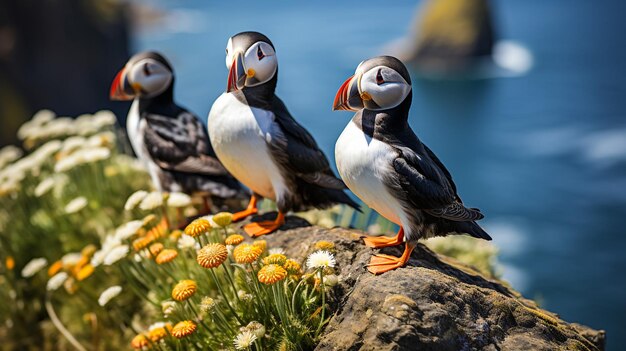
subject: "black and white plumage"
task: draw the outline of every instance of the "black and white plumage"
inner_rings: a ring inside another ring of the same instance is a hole
[[[229,70],[227,89],[213,104],[208,120],[208,128],[214,150],[222,163],[236,178],[258,195],[276,201],[280,216],[272,223],[254,223],[244,228],[252,236],[266,234],[276,229],[284,213],[312,208],[324,208],[341,202],[357,208],[357,204],[344,192],[345,186],[332,172],[328,161],[311,135],[291,116],[284,103],[275,95],[278,68],[274,46],[266,36],[255,32],[245,32],[233,36],[228,42],[226,63]],[[256,212],[254,196],[248,210],[235,215],[236,220]]]
[[[178,191],[190,194],[201,193],[222,198],[230,198],[243,192],[241,186],[226,170],[218,160],[212,148],[204,126],[193,114],[175,103],[173,97],[174,74],[171,64],[161,55],[154,52],[147,52],[134,55],[116,77],[111,88],[111,99],[126,100],[134,99],[127,118],[127,131],[132,147],[139,159],[147,168],[157,190],[167,192]]]
[[[449,171],[431,150],[419,140],[408,124],[408,115],[412,97],[410,77],[404,65],[394,57],[382,56],[367,60],[359,65],[354,76],[349,78],[338,91],[333,108],[337,110],[352,110],[357,112],[337,141],[335,152],[337,165],[340,175],[350,189],[369,206],[386,218],[400,226],[401,230],[396,238],[365,238],[366,244],[373,247],[382,247],[401,244],[405,236],[407,245],[404,256],[399,259],[383,255],[374,258],[368,269],[374,273],[381,273],[404,265],[417,239],[454,234],[466,234],[488,240],[492,239],[475,221],[484,218],[479,210],[465,207],[457,192],[456,186]]]

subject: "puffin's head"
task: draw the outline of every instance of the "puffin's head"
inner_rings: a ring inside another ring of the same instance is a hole
[[[110,93],[111,100],[130,100],[136,97],[147,98],[152,98],[161,94],[169,88],[173,82],[174,76],[173,70],[171,65],[161,54],[154,52],[143,52],[133,56],[116,76],[111,86]]]
[[[271,41],[263,34],[256,32],[242,32],[231,37],[228,42],[226,49],[226,65],[229,70],[227,88],[227,92],[240,90],[246,87],[254,87],[265,83],[271,80],[276,74],[278,64],[274,47]]]
[[[401,61],[394,57],[388,56],[379,56],[361,62],[357,68],[354,75],[347,79],[341,86],[336,95],[333,105],[333,110],[346,110],[357,111],[364,108],[370,110],[377,111],[390,109],[398,106],[405,100],[411,91],[411,82],[409,73],[405,66]]]

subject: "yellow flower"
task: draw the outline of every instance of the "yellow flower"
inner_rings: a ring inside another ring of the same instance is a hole
[[[147,247],[152,241],[152,239],[146,236],[135,239],[132,243],[132,245],[135,251],[139,251]]]
[[[131,341],[131,348],[140,350],[145,348],[149,346],[149,341],[147,337],[143,334],[137,334]]]
[[[207,268],[213,268],[217,267],[223,263],[227,259],[228,255],[227,248],[223,244],[215,243],[210,243],[198,251],[197,256],[197,261],[202,267]]]
[[[283,266],[287,271],[288,273],[293,275],[297,275],[301,274],[301,265],[296,261],[292,259],[287,259],[283,265]]]
[[[156,256],[164,249],[164,245],[161,243],[154,243],[148,247],[150,248],[148,249],[151,255]]]
[[[170,239],[174,240],[178,240],[181,236],[184,233],[180,230],[176,229],[177,230],[173,230],[170,234]]]
[[[170,323],[167,323],[162,326],[155,327],[150,329],[148,333],[148,335],[149,339],[153,342],[157,342],[162,339],[166,337],[168,335],[168,331],[171,331],[172,327]],[[164,323],[160,323],[158,324],[162,324]]]
[[[187,235],[194,237],[196,237],[202,234],[207,232],[211,229],[211,225],[209,221],[208,220],[203,218],[200,218],[193,221],[188,225],[187,226],[184,231]]]
[[[284,265],[287,259],[285,255],[276,253],[277,254],[271,254],[263,259],[263,263],[267,265],[270,264]]]
[[[156,220],[156,215],[152,214],[150,214],[146,216],[141,220],[143,221],[143,225],[145,226],[152,223],[152,222]]]
[[[178,255],[178,251],[171,249],[163,249],[157,256],[155,260],[157,264],[162,264],[170,262],[175,259]]]
[[[5,261],[5,263],[7,270],[11,271],[12,270],[15,268],[15,261],[13,257],[12,256],[8,256]]]
[[[171,295],[174,300],[179,301],[183,301],[188,299],[195,294],[197,289],[197,285],[195,281],[191,280],[180,280],[175,286],[172,291]]]
[[[62,260],[58,260],[51,265],[48,270],[48,276],[52,277],[53,276],[57,274],[63,267],[63,263]]]
[[[86,246],[81,250],[81,255],[82,255],[89,258],[97,251],[97,247],[95,245],[91,244],[90,244]]]
[[[228,245],[237,245],[243,242],[244,241],[244,237],[242,235],[236,234],[232,234],[225,239],[225,244]]]
[[[193,321],[187,320],[178,323],[172,328],[171,333],[173,336],[180,339],[190,335],[195,332],[195,331],[197,327],[196,325]]]
[[[267,242],[264,240],[257,240],[253,242],[253,245],[258,247],[262,250],[260,251],[265,251],[267,247]]]
[[[319,241],[315,243],[315,249],[318,250],[332,250],[335,248],[335,244],[331,242],[327,241]]]
[[[219,226],[223,228],[224,227],[226,227],[232,223],[232,214],[227,212],[222,212],[215,214],[212,218],[213,222]]]
[[[271,264],[264,266],[259,270],[258,275],[258,279],[261,283],[269,285],[273,284],[286,278],[288,272],[284,268],[276,264]]]
[[[90,276],[94,273],[94,266],[90,264],[87,264],[84,266],[79,270],[78,271],[75,276],[78,281],[82,281]]]
[[[237,263],[251,263],[257,260],[262,253],[263,250],[257,246],[243,243],[236,247],[233,252],[233,257]]]

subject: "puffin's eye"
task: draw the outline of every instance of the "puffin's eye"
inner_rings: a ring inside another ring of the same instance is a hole
[[[149,64],[147,63],[145,63],[143,67],[144,74],[147,76],[150,76],[151,74],[150,70],[149,69]]]
[[[265,56],[262,50],[261,49],[260,44],[257,49],[257,56],[259,61],[263,59]]]
[[[384,80],[381,73],[381,69],[379,69],[376,76],[376,82],[379,86],[380,85],[386,82]]]

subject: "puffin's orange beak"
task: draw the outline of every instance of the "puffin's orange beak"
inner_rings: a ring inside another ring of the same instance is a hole
[[[134,98],[135,94],[131,86],[128,84],[125,73],[125,68],[124,68],[118,72],[114,79],[110,89],[110,100],[120,100],[124,101],[127,100],[131,100]]]
[[[364,107],[362,99],[358,91],[357,83],[354,75],[346,80],[341,86],[337,92],[333,104],[333,111],[341,110],[350,111],[358,111]]]
[[[238,53],[235,57],[229,71],[227,86],[227,92],[230,92],[240,90],[244,88],[247,75],[243,65],[243,59],[242,54]]]

